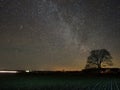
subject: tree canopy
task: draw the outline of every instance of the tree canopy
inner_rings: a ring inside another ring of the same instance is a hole
[[[86,70],[88,68],[95,67],[100,69],[101,67],[102,69],[101,65],[102,63],[106,63],[106,65],[110,65],[111,66],[113,64],[111,60],[112,58],[112,57],[109,51],[105,49],[100,49],[96,50],[92,50],[90,53],[90,56],[88,56],[87,61],[86,68],[85,66]]]

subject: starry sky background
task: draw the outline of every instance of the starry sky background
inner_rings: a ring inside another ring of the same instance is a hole
[[[113,58],[114,67],[120,67],[120,0],[0,0],[0,69],[19,69],[42,70],[80,70],[84,68],[86,63],[87,57],[89,56],[89,52],[94,49],[99,49],[104,48],[108,50],[111,54]]]

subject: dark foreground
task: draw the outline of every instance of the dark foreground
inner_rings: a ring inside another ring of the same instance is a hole
[[[0,77],[0,90],[120,90],[120,79],[118,74],[118,76],[106,75],[85,75],[69,73],[70,74],[62,72],[61,73],[53,74],[45,74],[47,73],[41,74],[3,74],[5,75],[1,74]]]

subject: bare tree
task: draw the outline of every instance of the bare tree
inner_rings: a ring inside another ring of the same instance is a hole
[[[101,68],[101,64],[104,62],[108,65],[112,65],[112,60],[111,62],[112,57],[110,53],[110,52],[105,49],[101,49],[97,50],[93,50],[90,52],[90,56],[88,56],[87,63],[85,68],[88,69],[86,68],[90,68],[94,65],[98,66],[96,67],[100,69]]]

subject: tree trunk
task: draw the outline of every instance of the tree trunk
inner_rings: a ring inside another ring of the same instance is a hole
[[[101,64],[102,63],[98,64],[98,69],[101,69]]]

